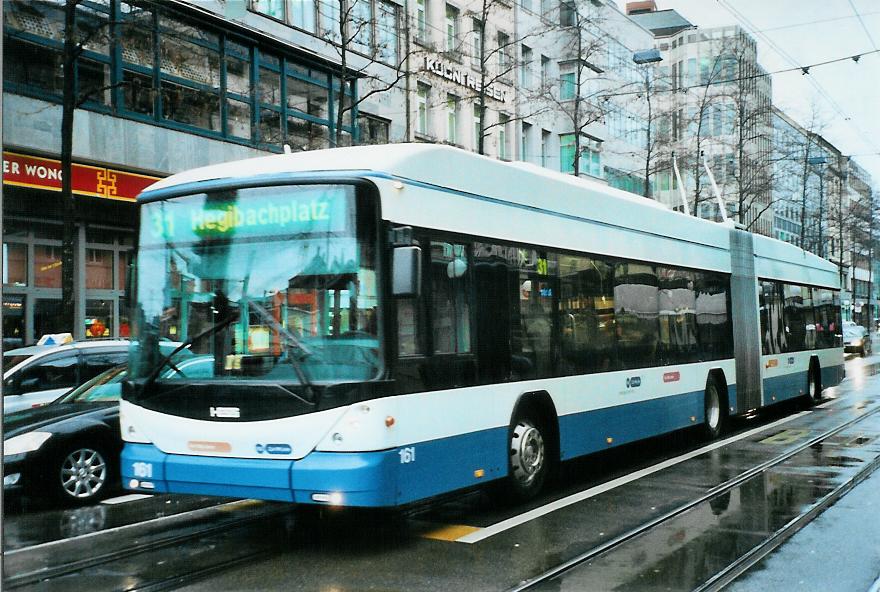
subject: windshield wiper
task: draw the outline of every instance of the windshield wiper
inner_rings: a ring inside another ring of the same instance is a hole
[[[254,310],[261,317],[264,322],[267,322],[285,338],[288,359],[299,381],[305,388],[308,398],[314,402],[314,389],[313,385],[303,369],[300,361],[293,353],[294,347],[300,351],[302,359],[313,355],[313,352],[299,339],[295,335],[282,325],[266,310],[261,306],[252,302],[248,302],[248,306]]]
[[[142,392],[154,383],[165,366],[170,364],[178,372],[182,374],[180,370],[175,367],[171,360],[177,353],[190,346],[195,342],[216,332],[228,326],[238,319],[238,314],[234,314],[227,317],[218,323],[201,332],[194,336],[187,339],[165,356],[154,368],[147,377],[142,388]]]

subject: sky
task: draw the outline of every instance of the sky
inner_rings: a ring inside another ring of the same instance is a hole
[[[673,9],[695,25],[706,28],[719,26],[740,25],[756,39],[758,46],[758,62],[769,72],[805,67],[840,58],[848,59],[826,65],[810,67],[807,76],[800,71],[773,74],[773,103],[802,125],[807,126],[815,107],[824,126],[822,135],[845,155],[851,156],[871,175],[875,191],[880,191],[880,50],[880,0],[657,0],[658,10]],[[626,0],[617,0],[618,5],[625,11]],[[856,62],[849,58],[867,52]]]

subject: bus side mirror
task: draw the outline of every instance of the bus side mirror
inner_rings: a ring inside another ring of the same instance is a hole
[[[392,293],[394,297],[419,297],[421,285],[421,248],[416,246],[401,246],[394,248],[392,255]]]

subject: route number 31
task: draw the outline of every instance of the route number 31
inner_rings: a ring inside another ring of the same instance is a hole
[[[405,464],[415,462],[416,458],[416,454],[415,447],[405,447],[398,451],[398,453],[400,456],[400,463]]]

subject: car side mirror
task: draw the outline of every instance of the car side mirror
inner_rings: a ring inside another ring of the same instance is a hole
[[[392,294],[396,297],[404,298],[411,297],[419,297],[421,290],[421,249],[417,246],[401,246],[393,248],[392,257]]]

